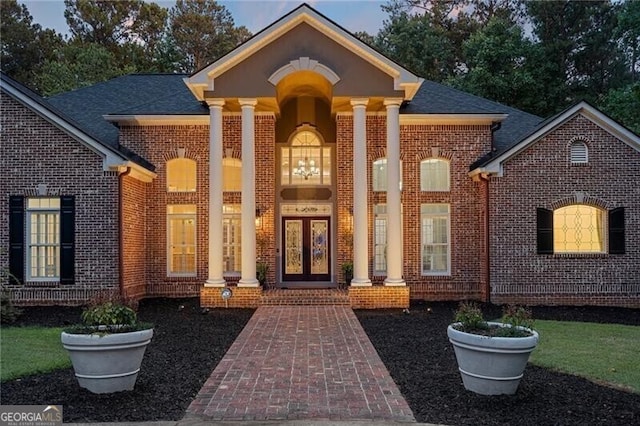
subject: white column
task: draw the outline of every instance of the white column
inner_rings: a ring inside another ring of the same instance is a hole
[[[366,151],[366,107],[369,99],[363,99],[352,99],[351,104],[353,108],[353,220],[354,224],[353,241],[354,259],[352,286],[372,286],[371,280],[368,275],[368,201],[367,193],[368,189],[367,176],[368,161]]]
[[[209,168],[209,224],[208,247],[208,278],[205,283],[205,287],[223,287],[227,284],[223,277],[223,253],[222,246],[223,224],[223,188],[222,184],[223,178],[222,168],[223,150],[223,135],[222,130],[223,122],[222,109],[225,102],[223,99],[214,99],[208,101],[210,112]]]
[[[242,254],[241,277],[238,283],[238,287],[259,287],[259,282],[256,277],[256,240],[255,217],[255,139],[254,110],[258,100],[240,98],[239,102],[242,110],[242,125],[241,129],[242,143],[242,166],[241,221],[241,236]]]
[[[402,231],[401,226],[400,157],[400,140],[399,109],[402,99],[396,98],[392,99],[384,99],[387,113],[387,187],[386,200],[387,222],[387,277],[383,283],[387,286],[402,286],[407,285],[402,276]]]

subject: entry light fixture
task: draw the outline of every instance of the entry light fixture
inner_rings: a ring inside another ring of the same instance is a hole
[[[261,230],[263,226],[263,222],[262,213],[260,209],[258,208],[256,208],[255,213],[255,225],[257,230]]]
[[[309,160],[308,157],[305,157],[304,160],[298,160],[298,167],[293,168],[293,174],[295,175],[302,176],[306,180],[315,175],[320,175],[320,169],[316,165],[315,161],[313,159]]]

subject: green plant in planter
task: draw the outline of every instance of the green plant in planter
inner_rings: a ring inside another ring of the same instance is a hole
[[[258,261],[256,264],[256,277],[259,281],[260,285],[265,286],[267,280],[267,276],[269,268],[267,263],[262,261]]]
[[[457,330],[473,334],[496,337],[524,337],[532,334],[528,329],[532,329],[533,325],[532,315],[530,310],[521,306],[507,306],[503,308],[503,315],[500,321],[501,325],[494,323],[490,323],[485,320],[481,311],[478,305],[472,302],[461,302],[454,316],[454,322],[459,323],[454,326]]]
[[[347,261],[342,264],[342,270],[346,285],[350,285],[351,281],[353,278],[353,262],[349,261]]]
[[[122,333],[149,329],[153,327],[151,324],[138,321],[136,312],[130,307],[123,303],[111,301],[107,301],[94,304],[84,309],[81,315],[82,320],[82,324],[69,327],[64,331],[71,334],[112,333]]]

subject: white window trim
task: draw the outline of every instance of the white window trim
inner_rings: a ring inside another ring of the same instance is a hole
[[[423,266],[423,248],[424,244],[422,240],[423,231],[422,230],[422,222],[423,214],[424,213],[420,212],[419,230],[420,234],[420,245],[419,249],[420,259],[420,268],[421,276],[451,276],[451,254],[452,250],[451,231],[451,204],[447,203],[423,203],[419,205],[421,206],[424,204],[442,204],[448,206],[447,221],[447,242],[448,240],[447,249],[447,271],[441,271],[425,272]],[[436,214],[431,216],[437,216]]]
[[[372,246],[373,260],[373,276],[386,276],[387,272],[387,269],[381,270],[376,269],[376,250],[376,233],[375,220],[379,217],[385,219],[386,246],[388,247],[389,238],[388,229],[388,213],[386,213],[386,203],[380,203],[374,205],[374,214]],[[404,241],[403,234],[404,234],[403,227],[403,207],[401,204],[401,241]],[[385,213],[381,214],[375,213],[375,206],[385,206]],[[404,252],[404,248],[401,244],[401,253],[402,259]],[[388,256],[386,256],[385,262],[388,269]],[[386,254],[386,247],[385,251]]]
[[[241,277],[241,270],[237,271],[227,271],[226,272],[224,263],[223,264],[223,269],[222,267],[224,277]],[[223,213],[223,221],[228,218],[234,216],[241,218],[241,213]],[[239,207],[241,205],[239,204],[229,204],[224,206],[230,206],[235,205]],[[238,242],[237,245],[240,245],[240,249],[242,250],[241,246],[241,242]],[[223,248],[223,256],[224,254],[224,246]],[[224,258],[223,257],[223,262],[224,262]],[[224,228],[224,224],[223,227]]]
[[[26,199],[27,205],[25,217],[26,223],[25,246],[24,244],[26,261],[25,264],[26,270],[25,281],[32,282],[60,282],[60,269],[61,243],[60,239],[61,215],[61,211],[60,207],[56,208],[28,208],[28,199]],[[49,246],[58,247],[57,268],[58,275],[50,277],[36,277],[32,276],[32,261],[31,250],[32,246],[31,241],[31,218],[32,214],[58,214],[58,243]]]
[[[198,262],[197,225],[197,206],[195,213],[181,213],[171,214],[166,211],[166,251],[167,255],[166,264],[167,277],[197,277]],[[171,255],[172,257],[171,248],[171,232],[170,221],[175,218],[182,219],[194,219],[194,266],[195,270],[193,272],[177,273],[171,271]],[[173,206],[177,204],[169,204]]]

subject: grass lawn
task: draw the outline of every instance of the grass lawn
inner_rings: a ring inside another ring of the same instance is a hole
[[[626,325],[536,320],[534,327],[540,334],[540,340],[538,348],[532,353],[530,360],[533,364],[554,370],[584,377],[596,382],[621,387],[640,394],[640,327]]]
[[[25,327],[3,327],[0,333],[0,381],[6,381],[34,374],[48,372],[58,369],[71,367],[71,361],[66,351],[62,346],[60,339],[61,328]]]

